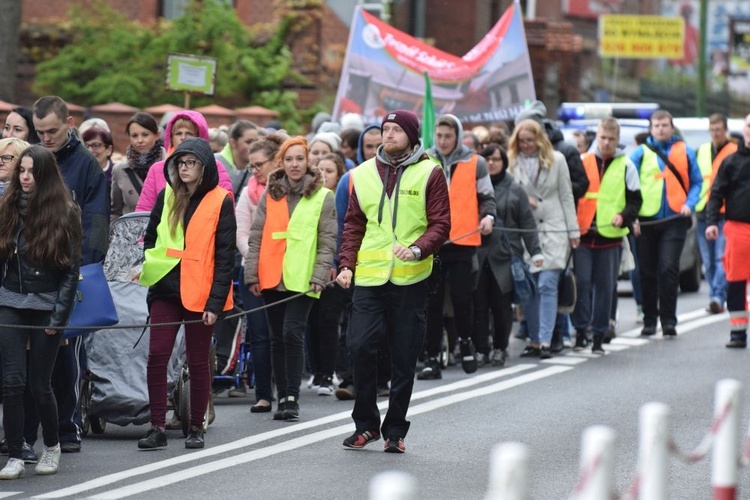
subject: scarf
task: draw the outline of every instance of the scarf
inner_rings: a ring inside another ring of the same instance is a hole
[[[391,155],[383,150],[383,154],[385,158],[392,167],[397,167],[404,161],[408,158],[413,155],[419,145],[419,143],[411,149],[407,149],[399,154],[395,155]]]
[[[149,151],[142,153],[137,152],[132,146],[128,146],[126,153],[128,165],[138,176],[141,180],[145,180],[151,165],[163,159],[163,142],[161,138],[158,138],[151,149]]]
[[[253,205],[257,206],[260,198],[265,191],[266,187],[265,185],[260,183],[253,175],[251,177],[247,184],[247,193],[250,200]]]
[[[490,179],[493,186],[496,186],[501,183],[504,179],[506,175],[506,171],[504,168],[501,172],[495,175],[490,175]]]
[[[540,166],[540,161],[537,153],[530,155],[526,155],[520,152],[516,159],[516,168],[520,168],[530,180],[532,184],[536,185]]]

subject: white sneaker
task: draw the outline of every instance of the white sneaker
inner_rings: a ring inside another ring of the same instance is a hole
[[[2,470],[0,470],[0,480],[9,480],[21,478],[25,475],[25,466],[23,460],[14,458],[9,458],[8,462]]]
[[[313,388],[315,377],[314,375],[311,375],[310,378],[307,383],[307,388]]]
[[[57,473],[61,454],[60,444],[59,443],[53,447],[49,448],[45,445],[43,447],[43,452],[41,457],[35,468],[35,473],[38,475],[49,475]]]

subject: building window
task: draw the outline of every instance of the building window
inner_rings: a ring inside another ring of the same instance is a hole
[[[183,13],[190,0],[161,0],[160,4],[160,9],[159,16],[167,19],[173,19],[181,16]],[[212,0],[219,2],[224,3],[233,7],[235,6],[235,0]]]

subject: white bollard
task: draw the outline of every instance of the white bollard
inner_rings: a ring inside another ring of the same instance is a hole
[[[485,500],[525,500],[529,497],[527,491],[528,485],[529,449],[525,444],[512,442],[494,445],[490,461],[490,473],[488,490],[485,496]]]
[[[734,500],[736,496],[740,451],[740,409],[742,405],[742,387],[739,381],[731,379],[723,379],[716,384],[714,407],[714,420],[720,425],[711,431],[715,433],[712,458],[712,476],[713,500]]]
[[[671,413],[669,407],[665,403],[653,402],[642,405],[639,414],[640,425],[638,471],[639,483],[637,499],[642,500],[663,500],[667,498],[669,445],[670,439],[670,419]]]
[[[580,465],[579,479],[572,496],[576,500],[597,500],[615,498],[614,477],[614,447],[617,435],[615,431],[608,427],[599,425],[586,428],[582,436],[582,447]]]
[[[369,500],[415,500],[417,497],[417,482],[412,476],[405,472],[399,471],[386,471],[376,475],[371,479],[369,487]]]

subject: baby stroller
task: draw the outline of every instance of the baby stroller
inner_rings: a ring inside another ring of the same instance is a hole
[[[87,354],[88,367],[81,390],[79,409],[81,413],[84,435],[90,430],[96,434],[103,433],[108,422],[122,426],[130,424],[141,425],[150,421],[148,390],[146,378],[146,367],[148,355],[148,331],[144,332],[143,328],[101,330],[84,337]],[[143,237],[149,218],[149,212],[138,212],[125,215],[112,223],[110,230],[110,243],[103,267],[121,324],[146,324],[148,315],[146,299],[147,288],[135,281],[140,272],[143,261]],[[168,368],[168,386],[173,393],[181,377],[181,371],[186,358],[183,334],[178,336]],[[174,404],[177,412],[180,404]]]

